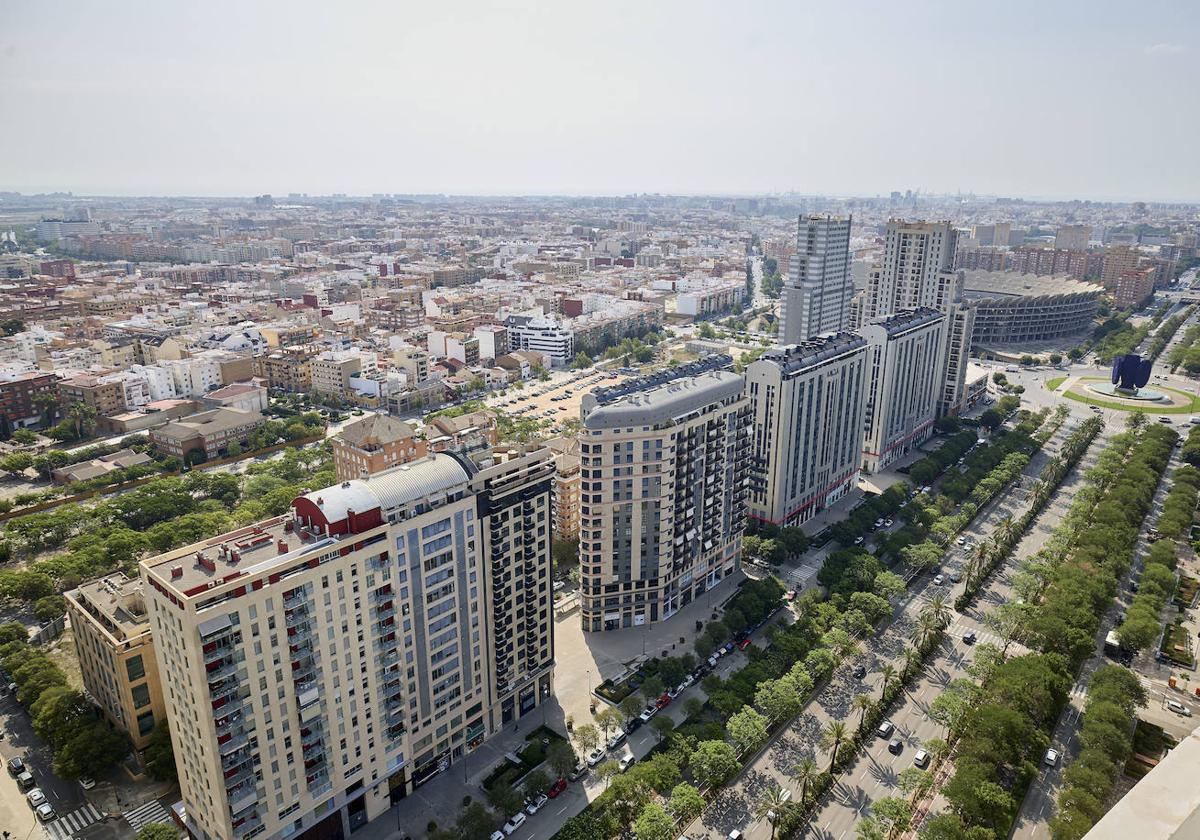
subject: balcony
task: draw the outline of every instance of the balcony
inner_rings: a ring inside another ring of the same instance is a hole
[[[257,804],[257,792],[253,783],[243,783],[226,793],[231,817],[236,818]]]
[[[244,730],[230,737],[223,743],[218,742],[218,753],[224,757],[246,746],[249,741],[248,735]]]
[[[236,774],[241,766],[247,764],[253,758],[253,754],[248,745],[249,744],[245,744],[232,752],[222,756],[221,761],[222,768],[226,779],[230,778]]]
[[[264,821],[255,813],[249,818],[239,824],[234,820],[233,831],[235,837],[243,837],[252,831],[262,826]]]
[[[241,638],[239,634],[222,642],[204,646],[204,661],[206,665],[214,661],[227,656],[236,649],[236,644],[240,643]]]

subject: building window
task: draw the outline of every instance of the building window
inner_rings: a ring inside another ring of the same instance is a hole
[[[142,657],[141,655],[136,655],[126,660],[126,665],[129,682],[131,682],[142,679],[145,675],[145,670]]]
[[[141,708],[150,704],[150,695],[147,683],[142,683],[133,687],[131,693],[135,708]]]
[[[149,734],[154,729],[155,721],[153,711],[148,711],[139,715],[137,719],[138,730],[140,735],[144,736]]]

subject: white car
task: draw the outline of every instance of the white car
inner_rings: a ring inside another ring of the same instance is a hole
[[[83,790],[90,790],[94,788],[96,783],[91,777],[81,777],[77,780]]]
[[[642,711],[639,718],[643,724],[647,723],[658,713],[658,707],[652,706]]]
[[[27,800],[30,806],[36,808],[43,803],[46,802],[46,797],[43,791],[39,788],[34,788],[26,794]]]
[[[933,584],[941,586],[944,582],[944,578],[942,574],[937,574],[933,579]]]
[[[1189,708],[1178,701],[1174,700],[1167,700],[1166,706],[1171,711],[1179,715],[1187,717],[1193,716]]]
[[[588,766],[593,768],[603,761],[608,752],[604,749],[599,747],[590,753],[587,758],[587,762]]]
[[[527,818],[524,813],[518,812],[505,823],[502,829],[506,836],[510,836],[514,833],[526,822]]]
[[[41,822],[46,823],[51,821],[57,818],[57,814],[50,803],[46,802],[36,807],[36,815]]]
[[[544,793],[538,795],[536,798],[528,803],[526,809],[526,813],[531,816],[536,814],[538,810],[548,802],[548,796]]]
[[[626,754],[619,760],[619,769],[622,773],[628,770],[635,762],[635,757],[631,754]]]
[[[1044,757],[1044,764],[1049,767],[1053,767],[1057,765],[1060,755],[1058,751],[1054,749],[1048,749]]]
[[[913,758],[913,763],[916,767],[924,769],[928,766],[929,760],[929,753],[922,749],[917,751]]]

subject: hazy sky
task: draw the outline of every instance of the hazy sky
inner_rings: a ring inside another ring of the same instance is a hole
[[[1200,5],[1193,0],[1139,3],[1096,1],[819,2],[506,2],[291,0],[279,3],[158,0],[151,2],[27,2],[5,3],[0,35],[0,188],[28,191],[67,189],[82,193],[227,195],[346,192],[571,193],[800,191],[868,195],[906,189],[1055,197],[1200,200]]]

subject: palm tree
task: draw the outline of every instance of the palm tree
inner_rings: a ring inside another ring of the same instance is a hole
[[[938,595],[934,597],[922,608],[921,613],[922,616],[928,615],[939,630],[945,628],[950,624],[951,616],[951,609],[943,596]]]
[[[986,566],[994,547],[998,551],[998,546],[994,546],[987,540],[983,540],[974,546],[970,553],[966,570],[966,586],[969,590],[977,581]]]
[[[43,428],[48,428],[53,425],[59,404],[56,394],[49,392],[41,392],[33,396],[33,402],[43,416]]]
[[[81,402],[77,402],[72,404],[68,410],[68,415],[73,422],[77,438],[85,438],[85,432],[90,433],[97,415],[96,408]]]
[[[919,671],[922,665],[922,658],[920,652],[913,648],[907,648],[904,655],[905,661],[904,671],[911,677]]]
[[[935,631],[934,620],[923,611],[919,615],[910,635],[910,639],[918,649],[923,648]]]
[[[763,798],[758,804],[755,811],[755,819],[767,819],[771,826],[771,840],[774,840],[777,820],[790,798],[788,794],[782,787],[777,785],[767,791]]]
[[[886,692],[890,684],[897,676],[897,671],[895,667],[889,663],[881,669],[881,699]]]
[[[834,763],[836,762],[838,750],[845,739],[847,735],[847,729],[845,725],[842,721],[832,721],[826,727],[822,735],[822,743],[825,749],[829,750],[831,757],[831,761],[829,771],[832,775]]]
[[[865,720],[865,714],[874,704],[869,694],[859,694],[854,697],[851,706],[853,710],[861,711],[859,727],[861,728]]]
[[[793,769],[789,777],[790,781],[800,785],[800,793],[799,804],[803,806],[806,800],[807,788],[818,776],[819,772],[813,759],[806,756]]]

